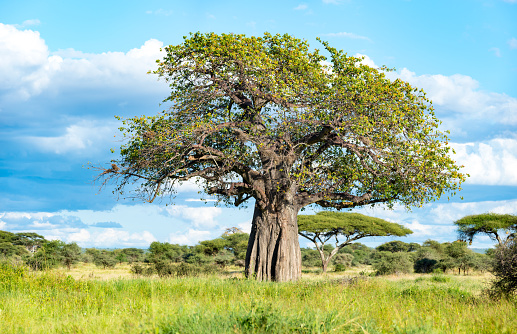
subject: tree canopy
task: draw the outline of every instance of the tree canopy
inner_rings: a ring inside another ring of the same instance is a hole
[[[156,116],[144,116],[123,120],[122,130],[128,141],[120,148],[121,158],[113,160],[110,168],[102,168],[101,176],[116,181],[116,191],[123,193],[134,190],[133,194],[151,202],[160,195],[173,195],[183,181],[197,180],[207,194],[216,196],[222,202],[238,206],[254,198],[255,211],[246,268],[248,274],[257,273],[257,279],[295,280],[301,274],[299,248],[297,243],[296,214],[302,207],[313,204],[321,207],[341,209],[385,202],[389,208],[398,201],[409,208],[438,198],[445,193],[455,193],[465,179],[452,159],[447,136],[438,129],[440,122],[435,116],[430,102],[422,91],[401,80],[389,80],[385,75],[387,67],[375,68],[364,65],[361,58],[352,57],[320,40],[324,51],[310,49],[307,42],[288,35],[272,35],[267,33],[259,37],[233,34],[195,33],[185,38],[182,44],[164,47],[166,54],[154,72],[169,83],[171,94],[164,100],[172,106]]]
[[[500,245],[507,239],[512,239],[516,237],[517,231],[517,216],[508,214],[484,213],[485,214],[472,215],[466,216],[454,222],[457,227],[460,240],[468,241],[471,244],[476,235],[483,234],[488,235],[492,240],[496,240]],[[505,238],[501,238],[504,234],[508,234]]]
[[[372,217],[357,213],[341,212],[331,212],[323,211],[313,215],[298,215],[298,234],[313,242],[321,256],[323,271],[326,271],[328,264],[333,256],[342,248],[355,241],[366,237],[379,236],[405,236],[413,232],[399,224],[390,222],[379,218]],[[325,244],[331,239],[335,239],[335,248],[325,255],[324,248]],[[338,240],[341,236],[341,241]]]

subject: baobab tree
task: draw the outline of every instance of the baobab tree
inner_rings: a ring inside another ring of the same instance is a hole
[[[120,149],[121,158],[111,161],[111,167],[102,169],[100,176],[116,183],[116,191],[123,193],[130,191],[150,202],[159,196],[173,196],[179,184],[188,180],[197,179],[206,193],[215,196],[224,203],[237,206],[253,199],[254,211],[245,264],[245,275],[262,280],[286,281],[299,279],[301,273],[301,256],[298,238],[297,216],[300,209],[309,205],[339,209],[384,203],[389,207],[398,202],[410,208],[438,198],[445,192],[454,194],[465,177],[451,158],[447,135],[438,130],[439,120],[434,116],[431,104],[423,92],[400,80],[389,80],[385,75],[386,68],[374,68],[364,65],[361,58],[351,57],[322,41],[326,56],[316,50],[310,50],[307,42],[288,35],[273,35],[266,33],[260,37],[231,34],[196,33],[184,38],[183,43],[165,47],[166,57],[157,61],[158,69],[153,72],[169,84],[171,93],[164,101],[171,104],[170,108],[156,115],[123,120],[123,131],[128,140]]]

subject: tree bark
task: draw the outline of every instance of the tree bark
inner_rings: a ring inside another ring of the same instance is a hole
[[[260,281],[274,281],[281,282],[298,280],[301,276],[301,252],[298,239],[298,229],[297,218],[298,210],[296,206],[287,204],[279,205],[277,210],[263,209],[255,203],[255,207],[251,232],[247,250],[245,266],[245,273],[248,278],[254,277]]]

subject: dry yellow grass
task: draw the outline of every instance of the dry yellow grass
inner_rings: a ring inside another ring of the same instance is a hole
[[[95,265],[91,263],[80,263],[73,265],[71,271],[64,268],[55,269],[55,271],[71,276],[75,279],[86,279],[107,280],[123,278],[132,278],[136,277],[130,272],[130,265],[126,263],[118,264],[114,268],[108,269],[104,269]]]

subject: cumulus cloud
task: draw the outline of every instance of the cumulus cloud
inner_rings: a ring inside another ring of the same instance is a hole
[[[302,4],[298,5],[298,6],[293,9],[295,10],[304,10],[308,8],[309,7],[305,4]]]
[[[371,58],[366,55],[358,53],[357,52],[354,56],[358,58],[362,58],[361,64],[374,68],[379,68]]]
[[[135,247],[147,247],[153,242],[157,240],[150,232],[146,231],[139,233],[130,233],[127,231],[108,228],[102,231],[103,232],[93,233],[88,243],[94,246],[101,247],[108,247],[113,246],[120,245],[124,247],[130,246]]]
[[[44,41],[40,36],[39,32],[30,30],[19,30],[13,26],[0,23],[0,57],[2,60],[0,63],[0,95],[11,96],[13,98],[26,99],[32,95],[40,93],[44,86],[48,85],[48,78],[44,73],[54,67],[55,63],[55,59],[49,56],[49,51]]]
[[[483,142],[457,143],[450,143],[456,153],[453,158],[461,165],[465,166],[463,171],[471,176],[466,182],[471,184],[494,185],[517,185],[517,140],[512,138],[500,138]]]
[[[432,75],[427,74],[421,75],[416,75],[416,73],[405,68],[398,72],[388,72],[386,76],[393,80],[399,78],[410,83],[416,87],[422,88],[426,92],[429,99],[431,99],[434,105],[442,110],[454,113],[458,117],[462,117],[466,116],[480,120],[487,119],[491,123],[495,123],[517,125],[517,98],[502,94],[483,91],[479,89],[479,82],[469,76],[458,74],[447,76],[438,74]],[[374,61],[366,55],[358,53],[354,56],[364,58],[362,63],[371,67],[378,68]]]
[[[138,233],[132,233],[122,230],[117,230],[110,228],[100,231],[95,231],[91,232],[85,229],[82,229],[76,232],[68,233],[59,233],[62,231],[54,231],[58,233],[53,236],[53,239],[58,239],[67,242],[74,242],[83,247],[101,247],[99,248],[114,247],[120,248],[129,247],[147,247],[157,239],[149,232],[145,231]]]
[[[71,49],[61,50],[50,53],[44,40],[37,31],[17,29],[14,25],[0,24],[0,56],[3,60],[0,64],[0,98],[9,101],[26,100],[43,92],[50,94],[65,94],[72,91],[90,90],[88,99],[146,94],[159,92],[163,94],[167,90],[167,86],[162,83],[158,83],[155,76],[146,75],[148,71],[156,68],[155,60],[163,57],[163,53],[160,49],[164,43],[154,39],[147,40],[141,47],[132,49],[127,52],[106,52],[99,54],[85,53]]]
[[[34,136],[25,137],[21,140],[28,142],[29,145],[43,152],[58,154],[87,154],[91,155],[97,153],[101,148],[104,149],[104,144],[110,140],[113,136],[113,132],[116,126],[113,124],[87,121],[83,121],[76,124],[71,125],[67,127],[62,135],[52,137]]]
[[[193,245],[200,241],[206,240],[210,238],[212,232],[208,231],[198,230],[189,229],[185,234],[174,233],[170,234],[169,238],[169,242],[173,244],[188,245]]]
[[[191,207],[179,205],[175,205],[174,206],[170,206],[165,209],[168,214],[174,217],[180,217],[190,221],[195,227],[214,227],[218,224],[215,219],[218,216],[222,213],[222,209],[218,207]]]
[[[158,84],[154,76],[147,75],[148,71],[156,68],[156,59],[162,58],[164,54],[160,50],[164,43],[154,39],[146,41],[140,48],[132,49],[126,53],[122,52],[107,52],[99,54],[90,54],[70,49],[54,52],[52,56],[57,57],[59,65],[51,75],[57,89],[63,90],[68,89],[94,89],[98,91],[107,88],[111,88],[110,94],[123,91],[138,92],[148,92],[156,90],[164,91],[163,84]]]
[[[71,233],[66,237],[67,242],[75,242],[82,245],[89,242],[91,238],[91,234],[85,229],[81,229],[80,231]]]
[[[457,113],[465,114],[478,119],[487,119],[491,122],[510,124],[514,125],[517,124],[517,99],[504,94],[487,92],[479,90],[479,83],[471,77],[466,75],[456,74],[451,76],[437,75],[418,75],[404,68],[400,72],[394,73],[388,73],[388,77],[395,78],[399,78],[425,90],[428,96],[433,102],[433,104],[445,110]]]
[[[403,223],[403,225],[413,231],[412,237],[422,238],[429,239],[432,234],[436,239],[437,235],[442,236],[447,236],[447,240],[451,240],[450,236],[455,234],[455,226],[440,226],[423,224],[416,220],[413,220],[410,222]]]

